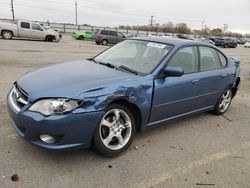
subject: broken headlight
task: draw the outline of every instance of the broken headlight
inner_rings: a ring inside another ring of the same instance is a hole
[[[33,104],[29,109],[29,111],[38,112],[46,116],[53,115],[55,115],[67,113],[72,111],[80,105],[79,101],[66,99],[42,99],[44,100],[40,100]]]

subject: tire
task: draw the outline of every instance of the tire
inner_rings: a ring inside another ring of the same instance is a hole
[[[82,34],[80,37],[79,35],[79,40],[84,40],[84,36]]]
[[[229,48],[229,45],[227,44],[225,44],[224,48]]]
[[[233,93],[231,88],[227,88],[220,97],[213,111],[213,113],[217,115],[221,115],[225,113],[228,109],[229,108],[233,97]]]
[[[108,40],[107,39],[103,39],[102,42],[103,45],[107,45],[108,44]]]
[[[12,39],[13,35],[14,34],[10,31],[3,31],[2,34],[3,39],[9,40]]]
[[[95,131],[93,139],[93,145],[95,150],[101,154],[106,156],[109,157],[114,157],[118,155],[129,148],[133,140],[135,131],[135,120],[133,115],[130,110],[126,107],[122,105],[117,104],[113,104],[108,107],[105,111],[105,113]]]
[[[49,42],[53,42],[54,41],[54,37],[52,36],[47,36],[47,41]]]
[[[100,42],[96,42],[97,45],[100,45]]]

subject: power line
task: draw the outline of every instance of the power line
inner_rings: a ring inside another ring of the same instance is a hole
[[[15,16],[14,9],[13,0],[11,0],[11,9],[13,20],[15,20]]]

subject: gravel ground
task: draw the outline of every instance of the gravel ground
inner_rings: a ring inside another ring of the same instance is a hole
[[[129,151],[116,158],[111,159],[102,157],[89,150],[80,150],[68,152],[52,152],[30,145],[17,135],[11,125],[7,112],[5,98],[8,90],[13,82],[24,73],[32,69],[54,63],[87,58],[91,57],[105,49],[107,47],[97,45],[90,41],[78,41],[73,39],[66,34],[60,43],[51,43],[36,41],[14,40],[8,41],[0,39],[0,168],[0,187],[22,187],[26,188],[43,187],[116,187],[185,187],[189,187],[250,188],[250,75],[250,50],[240,46],[235,49],[222,49],[227,54],[241,59],[242,77],[241,89],[227,113],[222,116],[215,116],[209,113],[205,113],[178,121],[143,133],[138,133]],[[11,178],[14,173],[19,177],[17,182],[17,177]]]

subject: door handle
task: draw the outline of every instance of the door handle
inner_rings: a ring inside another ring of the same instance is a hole
[[[222,74],[221,77],[224,78],[228,75],[225,73],[226,74]]]
[[[194,84],[198,84],[199,80],[200,79],[196,79],[191,82]]]

